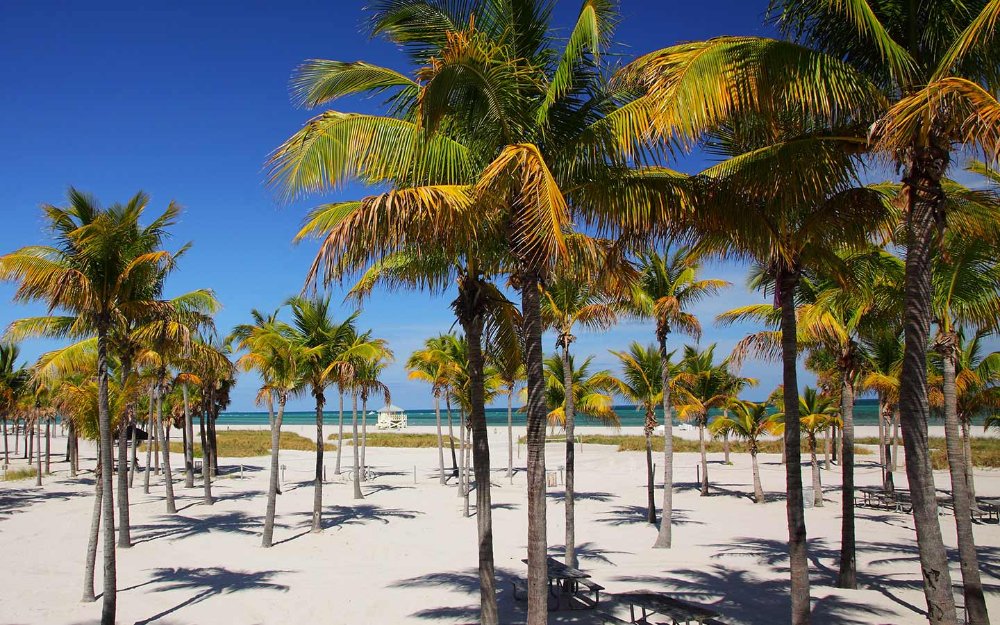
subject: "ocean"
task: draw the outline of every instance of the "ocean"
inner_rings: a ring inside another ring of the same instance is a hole
[[[234,412],[221,413],[218,421],[219,425],[267,425],[269,415],[265,412]],[[856,425],[877,425],[878,400],[863,399],[856,402],[854,416]],[[643,426],[645,413],[630,406],[615,407],[622,426]],[[406,410],[409,426],[435,426],[435,412],[431,409]],[[311,411],[304,412],[285,412],[283,423],[293,425],[302,425],[315,423],[315,413]],[[507,408],[488,408],[486,412],[487,424],[491,426],[505,426],[507,422]],[[578,415],[576,422],[582,426],[598,426],[602,424],[593,419]],[[515,409],[512,419],[515,425],[526,425],[526,416]],[[337,418],[338,412],[324,411],[324,417],[327,422]],[[445,410],[442,406],[442,422],[446,422]],[[662,410],[657,410],[657,419],[662,419]],[[714,417],[722,411],[713,411],[709,414]],[[453,418],[458,419],[458,412],[453,410]],[[349,411],[344,413],[349,417]],[[675,418],[674,423],[680,423]]]

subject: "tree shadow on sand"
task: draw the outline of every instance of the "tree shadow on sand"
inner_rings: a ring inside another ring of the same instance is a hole
[[[413,519],[424,513],[417,511],[394,508],[385,508],[377,505],[362,503],[352,506],[344,506],[338,505],[328,506],[324,509],[321,523],[322,529],[339,528],[351,525],[362,525],[374,522],[388,524],[394,520],[402,519],[407,520]],[[309,526],[307,530],[274,543],[275,546],[294,540],[311,533],[311,522],[312,512],[295,512],[295,516],[305,518],[304,524]]]
[[[611,509],[605,517],[597,519],[597,522],[615,526],[648,524],[646,519],[647,509],[645,506],[632,505],[626,506],[616,506]],[[688,515],[688,511],[675,508],[673,511],[672,520],[675,525],[703,525],[703,522],[691,520]]]
[[[596,543],[588,541],[576,545],[575,551],[578,558],[581,562],[580,568],[584,568],[583,563],[588,561],[593,562],[598,562],[614,566],[615,562],[608,557],[610,555],[629,554],[633,552],[616,551],[604,549],[597,546]],[[565,545],[549,545],[550,556],[561,558],[565,551]]]
[[[206,567],[204,568],[163,568],[155,569],[151,578],[145,585],[156,585],[154,592],[164,592],[178,590],[194,590],[195,594],[178,604],[145,619],[136,622],[135,625],[146,625],[185,608],[202,602],[214,596],[249,591],[271,590],[287,592],[288,586],[271,581],[277,575],[289,571],[275,570],[259,571],[255,572],[232,570],[220,567]]]
[[[256,535],[261,532],[264,518],[239,511],[230,511],[201,518],[188,517],[183,515],[160,515],[157,522],[133,526],[133,545],[165,538],[172,540],[179,540],[203,533],[220,532],[247,535]]]
[[[666,587],[672,596],[719,611],[726,621],[743,625],[765,625],[786,622],[790,611],[789,582],[785,579],[762,579],[745,570],[733,569],[720,565],[713,565],[699,570],[687,569],[674,570],[661,576],[651,575],[615,577],[616,581]],[[888,611],[861,601],[854,602],[840,596],[829,596],[814,601],[811,622],[817,624],[860,625],[870,623],[881,616],[891,616]]]
[[[574,499],[577,501],[586,501],[609,502],[614,499],[618,499],[618,495],[606,492],[574,492]],[[547,497],[551,499],[554,503],[565,504],[565,491],[547,492]]]
[[[66,501],[78,497],[93,496],[93,492],[79,491],[58,491],[41,488],[23,489],[20,488],[0,491],[0,520],[4,520],[20,512],[26,512],[28,508],[34,505],[51,501]]]
[[[471,569],[467,571],[455,572],[439,572],[396,581],[390,584],[388,588],[443,588],[478,597],[480,586],[477,569]],[[497,567],[497,600],[500,623],[524,622],[523,616],[518,617],[518,607],[512,593],[512,587],[509,580],[516,576],[513,572]],[[478,603],[458,606],[444,606],[420,610],[410,615],[416,618],[427,620],[445,620],[455,622],[474,623],[478,622],[480,607]]]

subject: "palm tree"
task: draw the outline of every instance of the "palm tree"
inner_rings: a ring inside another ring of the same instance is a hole
[[[591,366],[594,356],[590,356],[577,366],[572,354],[569,359],[569,372],[564,370],[564,360],[561,355],[553,355],[545,359],[546,389],[546,406],[549,410],[547,417],[550,425],[566,427],[567,419],[565,407],[568,403],[565,391],[565,383],[567,379],[571,380],[574,398],[572,402],[578,414],[600,421],[605,425],[616,427],[620,425],[619,419],[613,408],[613,397],[610,392],[616,389],[610,381],[610,372],[605,370],[591,372]]]
[[[879,403],[880,437],[880,457],[883,467],[883,485],[885,492],[894,492],[894,484],[892,473],[896,470],[898,447],[898,421],[899,413],[898,404],[899,382],[903,353],[902,330],[900,326],[893,324],[879,331],[874,330],[863,337],[863,356],[865,360],[859,385],[860,390],[872,391],[877,394]]]
[[[393,355],[386,345],[385,340],[368,338],[365,345],[373,355],[365,358],[359,357],[354,367],[354,385],[362,403],[362,429],[360,465],[362,470],[360,477],[354,479],[363,481],[366,479],[364,475],[367,470],[366,454],[367,446],[367,415],[368,399],[374,394],[382,395],[386,405],[391,403],[390,389],[380,379],[381,375],[392,359]],[[355,439],[354,444],[359,444]]]
[[[442,336],[427,338],[422,349],[414,351],[406,363],[406,367],[409,371],[408,378],[426,382],[431,384],[436,424],[438,447],[439,471],[439,481],[443,486],[446,482],[446,476],[444,468],[444,460],[443,441],[441,425],[440,402],[441,393],[446,392],[447,380],[445,373],[447,366],[444,350],[441,348]]]
[[[701,462],[701,496],[707,496],[709,487],[705,431],[709,424],[710,412],[714,409],[721,409],[727,407],[738,390],[750,385],[755,385],[756,381],[750,378],[741,378],[730,372],[728,360],[719,365],[713,364],[715,343],[702,351],[690,345],[685,346],[678,373],[678,382],[686,390],[686,400],[677,406],[679,418],[683,420],[694,419],[698,427]]]
[[[668,131],[676,142],[695,141],[702,132],[743,109],[805,110],[835,126],[839,119],[853,119],[861,131],[874,120],[874,148],[894,155],[903,174],[907,240],[905,335],[906,349],[900,396],[907,469],[913,501],[924,580],[930,622],[955,622],[956,616],[939,524],[927,443],[926,355],[930,328],[931,259],[936,242],[936,227],[946,215],[942,181],[952,150],[963,144],[978,146],[993,156],[997,151],[997,134],[991,130],[998,114],[994,32],[998,8],[995,0],[978,0],[957,5],[949,2],[868,1],[823,3],[782,0],[775,2],[780,27],[811,48],[784,41],[733,37],[676,46],[643,57],[630,69],[642,72],[650,84],[648,105],[659,129]],[[794,624],[808,622],[807,598],[797,591]],[[987,623],[984,606],[970,606],[970,623]],[[685,105],[691,101],[704,102],[699,108]]]
[[[644,346],[637,342],[633,342],[627,351],[610,351],[622,364],[622,378],[609,378],[617,393],[631,403],[643,409],[645,416],[644,433],[646,441],[647,487],[647,521],[652,524],[656,522],[652,452],[652,434],[656,424],[655,408],[662,402],[664,380],[672,379],[670,372],[663,374],[664,362],[670,368],[669,355],[665,362],[660,352],[653,346]],[[670,524],[670,519],[664,516],[661,524]],[[666,482],[664,488],[669,488],[670,484]]]
[[[356,334],[354,323],[356,315],[350,317],[342,324],[336,324],[330,315],[330,297],[308,298],[300,296],[289,299],[292,316],[292,325],[296,333],[296,340],[304,347],[313,351],[303,373],[306,378],[315,402],[316,434],[316,454],[313,510],[311,532],[322,532],[323,472],[323,459],[325,444],[323,433],[323,410],[325,403],[325,389],[334,380],[343,377],[350,365],[342,353],[351,342]]]
[[[567,275],[561,275],[544,287],[541,309],[542,321],[557,333],[556,346],[560,351],[562,372],[564,376],[563,389],[573,385],[572,377],[573,371],[570,347],[575,338],[573,334],[575,325],[588,329],[602,330],[611,327],[616,321],[615,307],[608,301],[607,295],[599,290],[592,280],[583,281]],[[565,561],[568,566],[577,567],[575,548],[575,508],[574,495],[575,473],[575,451],[574,430],[575,416],[574,393],[565,394],[562,419],[566,435],[565,486]]]
[[[4,452],[4,465],[9,464],[9,449],[7,423],[27,385],[30,375],[29,371],[23,364],[18,366],[17,361],[20,352],[18,346],[13,343],[0,343],[0,416],[3,422]]]
[[[105,470],[102,475],[104,530],[104,581],[102,624],[114,623],[116,607],[116,567],[114,547],[115,540],[112,491],[112,449],[108,394],[110,338],[117,319],[138,317],[159,306],[149,286],[173,263],[174,255],[159,249],[160,242],[180,211],[173,203],[147,226],[138,224],[149,200],[145,194],[139,192],[125,204],[118,204],[102,209],[92,197],[71,188],[68,193],[69,206],[65,209],[45,204],[43,209],[54,239],[54,246],[29,246],[0,257],[0,280],[18,282],[15,300],[45,302],[50,310],[63,310],[68,316],[50,318],[48,330],[66,336],[80,336],[91,331],[95,335],[101,460]]]
[[[547,1],[521,2],[515,11],[503,0],[484,0],[474,3],[428,3],[423,0],[406,0],[378,5],[372,15],[371,30],[401,44],[417,66],[419,82],[401,73],[364,63],[308,62],[294,82],[302,103],[315,106],[352,93],[390,93],[389,116],[324,113],[276,151],[273,160],[275,182],[295,192],[334,188],[353,178],[368,183],[388,182],[394,189],[367,201],[332,204],[324,215],[329,234],[321,252],[326,267],[338,270],[387,255],[407,246],[439,240],[451,259],[465,256],[472,241],[478,249],[495,245],[504,249],[507,273],[521,295],[528,385],[529,580],[528,623],[536,625],[546,618],[546,550],[544,476],[544,379],[539,287],[566,253],[565,229],[570,225],[570,206],[592,219],[616,222],[622,206],[646,206],[639,198],[650,186],[673,188],[673,177],[633,172],[618,145],[638,141],[615,116],[630,98],[629,90],[608,91],[602,83],[617,8],[610,3],[585,0],[565,50],[556,50]],[[478,268],[463,275],[474,283],[468,292],[477,295],[483,274]],[[477,362],[475,328],[465,328]],[[483,622],[496,623],[495,611],[488,607]],[[474,430],[485,428],[478,414],[473,416]]]
[[[271,452],[268,496],[262,540],[262,546],[268,548],[272,546],[276,498],[278,492],[280,432],[288,396],[301,385],[302,376],[309,368],[309,361],[320,348],[303,347],[291,326],[277,319],[277,312],[267,316],[254,309],[251,313],[253,323],[236,326],[228,340],[234,344],[236,350],[245,352],[236,362],[236,368],[245,371],[255,371],[261,376],[263,383],[257,396],[257,404],[266,403],[271,408],[276,401],[278,408],[271,425]]]
[[[654,319],[656,335],[663,362],[662,372],[666,375],[669,370],[667,344],[670,335],[675,329],[698,340],[701,335],[701,326],[696,316],[689,309],[696,303],[728,286],[728,282],[716,279],[700,279],[701,264],[688,247],[681,246],[671,252],[659,253],[651,251],[639,256],[640,277],[633,295],[634,305],[632,311],[641,317]],[[664,485],[663,504],[663,518],[667,521],[661,524],[654,548],[670,548],[672,543],[672,513],[673,455],[672,432],[673,410],[671,404],[670,384],[665,378],[660,385],[668,390],[663,394],[664,430]]]
[[[841,425],[841,419],[837,414],[837,410],[831,398],[823,396],[814,389],[807,386],[798,401],[799,408],[798,412],[800,429],[806,433],[811,458],[812,480],[814,495],[814,506],[819,507],[824,506],[821,478],[816,452],[818,435],[832,427]],[[779,411],[773,415],[773,422],[778,431],[786,431],[787,414],[782,403],[778,404]]]
[[[756,503],[765,503],[764,495],[760,479],[757,457],[760,440],[763,436],[777,433],[778,429],[768,410],[769,406],[767,402],[759,403],[744,401],[732,401],[728,407],[731,413],[713,420],[709,427],[711,432],[715,436],[725,433],[743,440],[747,441],[751,456],[753,476],[754,496]]]

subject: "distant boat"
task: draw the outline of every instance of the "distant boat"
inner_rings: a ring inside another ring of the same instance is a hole
[[[388,429],[405,429],[407,426],[407,415],[403,409],[397,406],[390,404],[382,408],[377,411],[377,428],[381,430]]]

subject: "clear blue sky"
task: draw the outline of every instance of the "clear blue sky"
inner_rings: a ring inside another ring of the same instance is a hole
[[[271,310],[300,289],[316,245],[293,246],[291,240],[307,207],[321,198],[283,206],[263,184],[262,165],[269,152],[313,114],[290,106],[287,84],[292,70],[306,58],[362,60],[406,70],[405,58],[390,44],[361,35],[364,2],[344,0],[271,1],[81,2],[35,0],[5,3],[0,21],[0,142],[0,253],[42,241],[40,203],[63,203],[68,184],[93,193],[106,203],[125,199],[141,188],[152,195],[152,208],[160,210],[172,199],[187,208],[172,243],[195,243],[168,285],[168,296],[201,286],[214,289],[225,307],[217,319],[221,333],[247,319],[250,308]],[[692,3],[657,0],[621,0],[624,19],[618,32],[627,58],[674,43],[725,34],[770,34],[762,22],[767,0],[714,0]],[[411,409],[430,405],[426,387],[407,380],[400,362],[428,336],[451,328],[447,299],[411,293],[378,294],[365,306],[361,323],[389,341],[398,358],[386,376],[395,403]],[[707,273],[737,283],[731,290],[697,309],[706,327],[703,343],[717,342],[720,356],[751,328],[715,329],[711,320],[720,311],[761,298],[743,289],[744,268],[715,264]],[[628,323],[603,334],[582,334],[575,347],[580,354],[594,354],[598,366],[613,366],[607,350],[654,338],[650,324]],[[761,387],[748,395],[762,398],[779,382],[780,369],[774,364],[750,363],[747,373],[761,379]],[[44,312],[38,307],[10,305],[11,286],[0,284],[0,327],[21,316]],[[232,410],[252,410],[256,379],[243,375],[233,396]],[[565,31],[576,15],[578,1],[560,0],[555,21]],[[359,99],[337,103],[340,110],[374,110],[375,102]],[[29,360],[54,344],[35,340],[23,348]],[[696,154],[680,166],[690,171],[700,168],[703,160]],[[354,187],[330,198],[359,196],[365,190]],[[289,409],[308,409],[309,399],[296,400]]]

